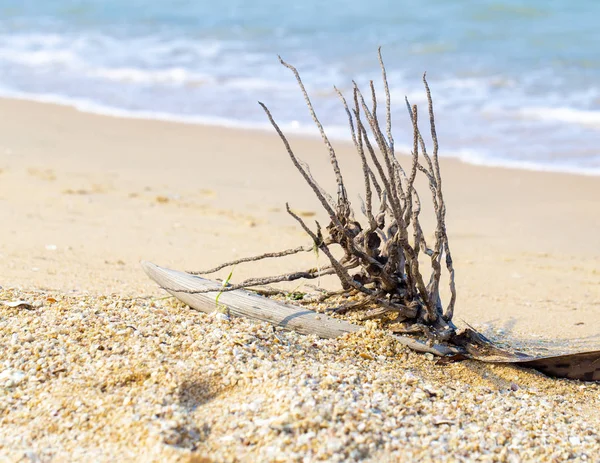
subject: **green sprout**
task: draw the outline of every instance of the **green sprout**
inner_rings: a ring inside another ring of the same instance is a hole
[[[217,295],[215,300],[216,306],[216,310],[227,315],[229,315],[229,310],[226,305],[220,304],[219,303],[219,299],[223,292],[224,291],[220,291]],[[223,281],[222,286],[224,288],[228,286],[230,281],[232,277],[235,266],[233,266],[229,274],[225,280]]]

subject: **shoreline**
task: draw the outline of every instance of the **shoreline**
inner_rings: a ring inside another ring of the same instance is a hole
[[[82,113],[126,120],[154,121],[187,125],[234,130],[254,131],[262,133],[272,133],[274,128],[266,121],[254,124],[232,119],[216,118],[208,116],[180,116],[167,113],[142,111],[138,112],[115,108],[82,99],[64,97],[53,95],[31,95],[18,93],[14,95],[0,95],[0,100],[11,100],[70,108]],[[514,169],[535,172],[552,173],[590,177],[600,177],[600,167],[591,170],[574,166],[566,166],[560,167],[528,161],[484,159],[481,156],[457,153],[445,155],[442,152],[441,156],[447,159],[453,159],[469,165],[492,168]],[[300,137],[315,140],[320,140],[320,135],[314,126],[308,126],[300,129],[292,122],[279,125],[284,132],[294,137]],[[346,128],[334,127],[334,135],[328,134],[330,140],[334,142],[351,144],[351,140]],[[408,145],[401,147],[400,152],[409,152],[410,148]]]

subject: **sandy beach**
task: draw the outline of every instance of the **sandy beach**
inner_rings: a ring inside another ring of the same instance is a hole
[[[343,339],[323,341],[237,320],[228,323],[193,311],[168,298],[139,268],[140,259],[182,270],[206,268],[234,258],[311,243],[284,209],[286,201],[304,217],[327,222],[315,198],[291,164],[276,133],[100,116],[57,105],[0,99],[0,302],[29,301],[30,310],[0,305],[0,461],[275,461],[329,460],[334,461],[454,461],[468,459],[484,461],[596,461],[600,452],[600,385],[547,378],[537,372],[515,367],[485,365],[470,361],[443,366],[394,344],[373,329]],[[467,165],[451,158],[442,162],[448,229],[456,268],[458,297],[455,320],[514,343],[600,349],[600,177]],[[289,136],[293,147],[325,187],[333,185],[327,152],[318,139]],[[313,253],[236,268],[233,280],[314,266]],[[362,183],[358,157],[350,144],[335,144],[354,202]]]

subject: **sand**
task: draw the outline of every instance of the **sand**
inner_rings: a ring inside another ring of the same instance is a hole
[[[600,452],[599,385],[549,379],[525,369],[467,363],[443,366],[393,345],[374,330],[339,340],[321,341],[235,320],[225,322],[191,311],[167,298],[139,269],[140,259],[183,270],[209,267],[228,259],[310,243],[285,211],[285,201],[307,218],[325,218],[273,133],[142,120],[130,120],[81,113],[69,107],[0,99],[0,301],[26,300],[33,308],[0,306],[0,461],[228,461],[351,460],[392,461],[397,459],[514,461],[580,459],[593,461]],[[600,206],[600,178],[474,166],[446,158],[442,166],[448,209],[448,228],[457,272],[458,298],[455,318],[511,342],[591,349],[600,347]],[[326,152],[317,140],[291,137],[292,146],[326,187],[332,184]],[[313,254],[236,268],[233,280],[315,265]],[[347,143],[335,144],[354,199],[361,186],[357,157]]]

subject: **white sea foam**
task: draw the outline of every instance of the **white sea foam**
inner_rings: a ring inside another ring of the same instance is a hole
[[[56,34],[0,34],[0,63],[3,63],[3,67],[7,64],[18,64],[32,67],[59,66],[71,65],[78,61],[76,51],[72,43],[68,43],[63,36]]]
[[[600,110],[586,110],[567,107],[529,107],[527,108],[523,108],[518,112],[524,116],[541,120],[562,122],[574,124],[580,124],[588,126],[600,128]]]
[[[451,157],[454,157],[468,164],[491,167],[497,167],[546,172],[566,173],[590,176],[600,176],[600,155],[587,160],[596,163],[598,167],[583,167],[576,162],[578,160],[567,161],[543,162],[528,160],[520,160],[505,158],[501,158],[485,153],[473,150],[465,150],[452,151],[445,154]]]
[[[77,62],[77,58],[73,52],[69,50],[32,50],[25,52],[6,48],[2,48],[0,52],[3,61],[12,62],[10,63],[27,65],[31,67],[48,66],[48,65],[59,66],[71,65]]]
[[[130,67],[123,67],[109,68],[101,67],[93,68],[81,69],[82,74],[91,77],[105,79],[111,81],[141,84],[187,85],[199,85],[211,83],[215,81],[214,77],[193,72],[181,67],[175,67],[163,69],[145,69]]]

